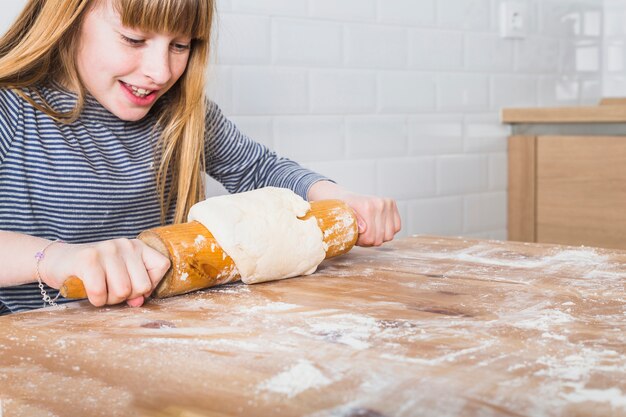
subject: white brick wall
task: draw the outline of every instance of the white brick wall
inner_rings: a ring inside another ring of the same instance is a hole
[[[605,6],[604,45],[603,53],[604,61],[604,65],[603,70],[604,74],[602,91],[604,96],[609,97],[626,97],[626,2],[623,0],[604,0]]]
[[[528,0],[530,36],[522,40],[505,40],[498,37],[498,8],[501,0],[218,0],[219,21],[208,93],[243,131],[279,152],[329,176],[355,191],[397,197],[404,224],[403,234],[426,233],[506,238],[506,139],[509,129],[498,122],[501,107],[594,104],[601,95],[626,97],[626,3],[622,0]],[[0,29],[6,28],[26,0],[10,0],[0,16]],[[215,182],[209,184],[209,193],[224,192]]]
[[[210,91],[245,132],[273,146],[275,150],[329,176],[357,191],[397,198],[404,224],[403,234],[426,233],[506,238],[507,137],[510,130],[498,122],[501,107],[594,104],[601,94],[604,56],[614,72],[624,67],[624,0],[606,0],[608,9],[619,9],[620,16],[605,19],[619,37],[603,49],[603,0],[529,0],[530,34],[525,40],[506,40],[499,37],[498,16],[499,0],[222,0],[219,5],[221,19],[214,82]],[[612,84],[626,83],[616,77]]]

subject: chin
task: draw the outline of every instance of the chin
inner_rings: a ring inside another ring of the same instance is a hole
[[[147,113],[142,113],[141,115],[137,115],[127,116],[122,117],[118,116],[122,120],[131,122],[138,121],[142,119],[146,116]]]
[[[125,121],[137,121],[143,119],[149,112],[151,107],[149,108],[144,107],[140,108],[135,107],[126,105],[126,103],[121,103],[117,101],[111,101],[102,105],[107,109],[107,110],[118,118]]]
[[[147,115],[148,111],[148,110],[135,111],[121,110],[122,111],[117,111],[111,112],[120,119],[126,121],[138,121],[142,119]]]

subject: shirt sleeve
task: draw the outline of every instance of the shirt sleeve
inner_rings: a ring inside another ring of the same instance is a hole
[[[11,312],[1,301],[0,304],[0,316],[10,314]]]
[[[4,88],[0,88],[0,163],[2,163],[7,154],[13,139],[21,112],[22,103],[22,99],[16,95],[13,91]]]
[[[261,187],[271,186],[290,189],[306,200],[309,188],[315,183],[321,180],[328,180],[328,178],[302,167],[297,163],[287,158],[280,157],[274,152],[260,143],[254,141],[239,131],[235,125],[223,115],[218,106],[212,102],[208,102],[206,119],[207,131],[205,146],[207,173],[221,183],[230,193],[234,193],[253,190]]]

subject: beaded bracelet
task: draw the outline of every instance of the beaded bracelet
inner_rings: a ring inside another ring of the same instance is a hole
[[[45,255],[45,251],[50,247],[56,243],[65,243],[61,240],[57,239],[50,242],[40,251],[36,252],[34,256],[36,260],[36,275],[38,283],[44,304],[44,307],[46,307],[46,303],[50,306],[54,307],[57,306],[56,300],[59,298],[60,293],[53,299],[49,296],[44,288],[44,285],[41,278],[40,269],[40,262],[44,259]]]

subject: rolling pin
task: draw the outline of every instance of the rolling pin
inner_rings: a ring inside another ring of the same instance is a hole
[[[191,222],[159,227],[147,230],[139,234],[138,238],[170,259],[171,267],[151,295],[156,298],[164,298],[239,280],[240,276],[232,259],[224,252],[211,233],[200,222]],[[358,237],[357,219],[352,209],[341,200],[322,200],[309,203],[311,207],[308,213],[300,219],[305,220],[315,216],[327,247],[325,259],[347,253],[354,245]],[[63,297],[75,299],[88,297],[80,277],[71,276],[63,284],[59,291]]]

